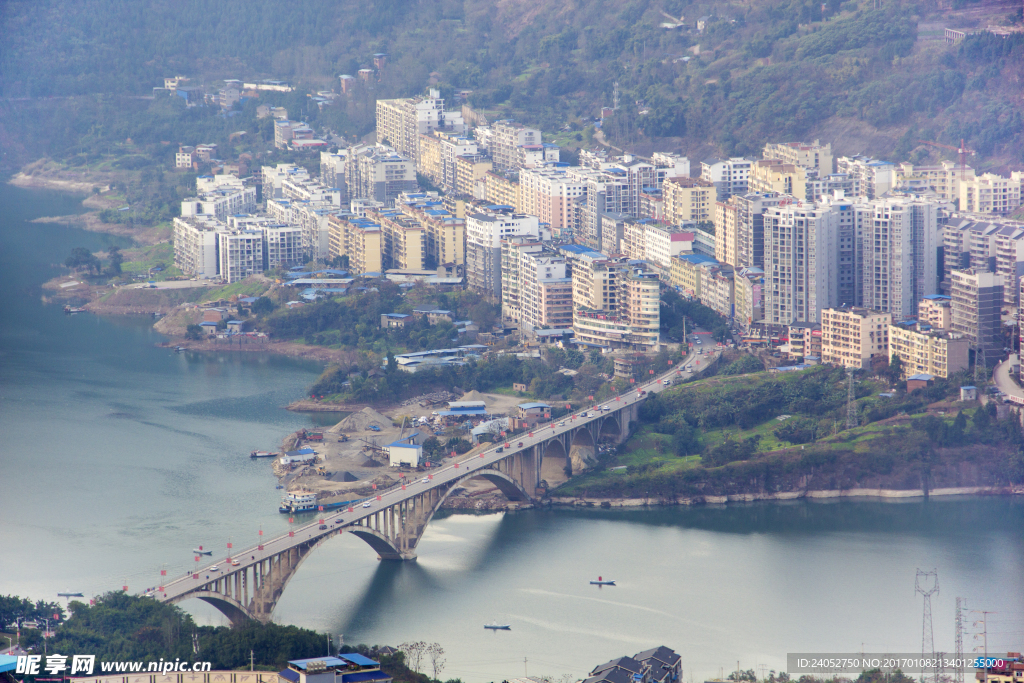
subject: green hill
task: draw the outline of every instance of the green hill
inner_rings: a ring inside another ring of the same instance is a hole
[[[435,84],[452,103],[456,90],[471,90],[469,101],[492,117],[511,116],[539,126],[569,146],[587,143],[600,106],[611,106],[616,82],[621,106],[604,128],[612,142],[641,150],[680,148],[697,159],[707,153],[754,154],[768,140],[819,138],[835,142],[839,153],[871,153],[898,160],[929,155],[918,138],[956,145],[962,137],[979,153],[974,165],[993,168],[1024,161],[1024,127],[1019,110],[1024,35],[974,34],[955,47],[941,41],[942,29],[1021,23],[1020,7],[987,0],[954,0],[953,9],[939,10],[931,0],[889,0],[877,11],[872,0],[614,0],[573,0],[569,2],[458,0],[424,3],[398,0],[274,3],[143,0],[38,0],[5,3],[0,15],[4,43],[0,51],[0,143],[10,158],[26,161],[45,153],[62,159],[93,146],[132,139],[135,144],[198,143],[201,136],[225,136],[249,124],[142,100],[166,76],[185,74],[200,84],[227,78],[280,78],[299,85],[300,93],[260,98],[288,106],[291,115],[325,123],[342,132],[362,135],[372,130],[375,98],[413,95]],[[304,92],[337,87],[337,76],[371,66],[373,53],[389,54],[377,80],[323,111],[310,104]]]
[[[577,476],[551,493],[553,497],[691,497],[860,488],[906,490],[982,486],[1005,487],[1024,483],[1024,444],[1017,412],[1004,408],[999,414],[995,404],[957,403],[961,377],[937,381],[934,386],[911,393],[885,391],[881,381],[864,377],[855,384],[857,427],[846,429],[848,387],[843,369],[821,366],[809,370],[779,374],[761,373],[710,378],[671,389],[643,403],[633,436],[591,472]]]

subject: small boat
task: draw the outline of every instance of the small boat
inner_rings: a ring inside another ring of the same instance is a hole
[[[67,314],[73,314],[86,312],[86,308],[74,307],[68,305],[64,306],[64,312]]]
[[[501,630],[511,630],[511,626],[507,624],[503,625],[493,624],[485,625],[484,626],[485,629],[494,631]]]
[[[193,553],[199,555],[203,555],[212,556],[212,551],[204,550],[202,545],[197,549],[193,549]]]
[[[250,453],[250,457],[253,458],[273,457],[276,455],[275,453],[262,450],[255,450]]]
[[[63,597],[67,598],[74,597],[84,597],[83,593],[79,592],[58,592],[58,597]]]
[[[275,488],[279,490],[285,488],[284,486],[279,484]]]
[[[176,346],[174,350],[177,353],[181,353],[186,351],[187,349],[184,347],[180,346]]]
[[[616,584],[614,580],[603,580],[603,577],[599,576],[597,581],[589,581],[590,585],[607,586],[615,586]]]

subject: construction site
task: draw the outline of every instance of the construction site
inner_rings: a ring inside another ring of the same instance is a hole
[[[468,431],[439,415],[454,396],[446,391],[403,402],[390,417],[368,407],[347,416],[334,425],[321,431],[304,429],[289,435],[281,445],[281,456],[273,458],[273,469],[285,493],[309,492],[316,495],[318,504],[323,505],[367,497],[402,483],[402,478],[410,478],[441,463],[444,459],[420,463],[415,466],[392,466],[388,446],[398,443],[422,443],[433,435],[443,443],[453,437],[469,438]],[[522,506],[508,501],[493,485],[481,480],[469,482],[450,496],[444,507],[463,509],[507,509]],[[489,416],[509,415],[522,400],[516,397],[497,394],[483,394],[475,391],[461,396],[463,401],[483,402]],[[471,454],[491,446],[485,443],[470,449]]]

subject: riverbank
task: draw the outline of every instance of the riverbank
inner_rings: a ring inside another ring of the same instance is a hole
[[[745,493],[716,496],[712,495],[671,499],[651,498],[551,497],[543,502],[555,507],[640,508],[645,507],[668,506],[727,505],[731,503],[774,502],[806,500],[867,499],[890,500],[901,500],[956,496],[1003,496],[1024,495],[1024,487],[1004,486],[941,487],[933,490],[915,489],[869,489],[865,488],[793,491],[770,493]]]
[[[161,225],[143,228],[116,223],[107,223],[101,220],[99,212],[105,209],[117,208],[125,204],[122,199],[108,196],[112,183],[123,182],[125,174],[103,171],[72,171],[50,160],[42,159],[28,165],[8,179],[8,184],[25,189],[43,189],[83,195],[82,205],[91,211],[83,213],[58,216],[45,216],[32,219],[31,223],[53,223],[73,226],[92,232],[109,234],[130,239],[140,244],[150,246],[169,239],[171,231],[170,225]]]

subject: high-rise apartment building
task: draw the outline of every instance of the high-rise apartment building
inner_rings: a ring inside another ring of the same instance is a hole
[[[418,191],[415,164],[412,159],[397,153],[392,149],[381,145],[356,147],[351,150],[346,166],[346,182],[349,195],[352,199],[371,199],[390,206],[400,194]]]
[[[523,208],[522,189],[518,179],[518,173],[508,176],[491,171],[484,174],[484,190],[482,199],[492,205],[511,207],[515,213],[526,213]]]
[[[484,212],[477,211],[466,214],[466,270],[468,287],[500,301],[501,293],[501,244],[503,240],[519,237],[531,238],[535,240],[541,240],[539,221],[536,216],[517,214],[510,212]]]
[[[383,271],[382,252],[383,243],[381,225],[368,218],[350,214],[331,216],[329,220],[330,250],[330,257],[347,256],[349,260],[348,270],[355,275],[363,275],[367,273],[379,273]]]
[[[678,224],[686,221],[703,222],[713,220],[715,203],[718,199],[717,190],[714,183],[706,179],[683,177],[673,177],[667,179],[662,189],[665,200],[665,218],[671,224]]]
[[[415,195],[404,195],[397,200],[396,205],[401,211],[417,220],[425,230],[426,242],[426,252],[425,259],[428,268],[444,267],[455,272],[464,272],[465,260],[465,220],[452,214],[436,196],[419,194]]]
[[[491,127],[491,134],[488,143],[488,150],[493,160],[494,168],[499,171],[517,170],[520,166],[518,148],[525,145],[542,145],[542,136],[540,130],[526,127],[517,122],[509,120],[502,120],[494,123]]]
[[[961,179],[968,180],[975,178],[974,168],[966,167],[962,170],[957,162],[943,161],[936,165],[915,165],[909,162],[900,163],[896,168],[896,181],[895,186],[911,191],[932,190],[943,200],[952,201],[960,196],[960,185]]]
[[[631,266],[627,259],[610,259],[601,254],[591,252],[581,254],[574,260],[572,271],[574,312],[573,317],[574,336],[577,341],[618,349],[649,351],[657,348],[660,324],[660,284],[656,275]]]
[[[838,157],[837,162],[837,172],[848,175],[854,182],[852,196],[875,199],[880,197],[893,188],[896,180],[896,167],[893,163],[874,159],[860,155],[856,155],[849,157]]]
[[[217,232],[218,244],[219,272],[220,278],[230,284],[263,272],[263,235],[261,231],[255,230],[244,230],[228,231]]]
[[[838,305],[838,259],[839,215],[828,206],[804,206],[789,204],[767,208],[764,215],[766,302],[765,322],[787,325],[793,322],[819,322],[820,310]]]
[[[822,145],[816,140],[812,143],[793,142],[785,143],[770,143],[766,145],[763,154],[764,159],[772,159],[797,166],[817,169],[821,176],[829,175],[834,172],[831,144]]]
[[[874,200],[865,207],[860,223],[863,265],[861,304],[865,307],[892,313],[894,319],[900,321],[914,318],[917,314],[917,304],[924,296],[938,293],[937,263],[940,238],[936,203],[907,197],[894,197]]]
[[[734,157],[729,159],[711,158],[701,162],[701,179],[713,183],[716,190],[716,200],[724,200],[735,194],[747,194],[750,173],[753,161],[742,157]]]
[[[1019,178],[1008,178],[990,173],[986,173],[980,176],[969,178],[961,182],[959,188],[959,210],[968,213],[1007,214],[1021,207],[1021,183]]]
[[[965,336],[973,348],[983,348],[987,352],[1001,351],[1003,344],[1001,314],[1003,299],[1004,277],[998,274],[968,269],[951,271],[952,330]],[[996,359],[995,353],[989,353],[986,360],[990,363]]]
[[[585,183],[567,172],[567,167],[551,165],[538,168],[523,169],[519,171],[519,184],[521,208],[523,213],[536,216],[541,222],[549,224],[553,230],[561,232],[570,228],[572,224],[572,202],[585,194]]]
[[[569,327],[572,323],[572,293],[571,280],[567,277],[565,257],[550,248],[543,242],[528,238],[514,237],[502,241],[501,247],[502,253],[502,315],[504,319],[517,323],[525,330],[547,327]]]
[[[460,133],[466,129],[460,112],[445,112],[444,103],[437,90],[431,90],[429,96],[384,100],[376,100],[376,124],[377,142],[392,146],[398,153],[414,162],[414,168],[418,159],[420,136],[438,130]]]
[[[211,215],[200,215],[188,217],[174,217],[173,223],[174,265],[187,275],[203,279],[215,278],[219,271],[218,248],[218,232],[226,229],[225,224]]]

